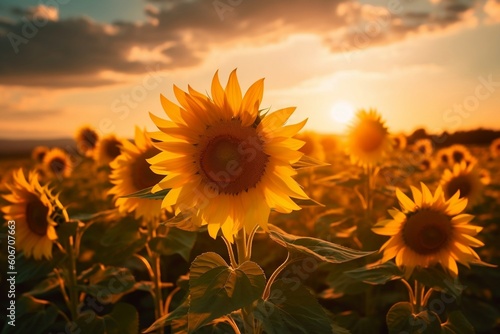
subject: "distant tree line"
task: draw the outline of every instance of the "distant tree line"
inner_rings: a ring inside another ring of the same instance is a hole
[[[473,145],[480,145],[478,146],[488,145],[495,139],[500,137],[500,130],[493,130],[480,128],[478,129],[466,131],[457,131],[452,133],[444,132],[440,134],[428,134],[424,128],[417,128],[411,135],[407,137],[408,143],[411,144],[418,140],[427,138],[431,140],[436,147],[446,147],[454,144]]]

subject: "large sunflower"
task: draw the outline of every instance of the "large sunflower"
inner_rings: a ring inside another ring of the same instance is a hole
[[[140,128],[136,127],[135,132],[135,144],[125,140],[120,154],[117,158],[110,163],[111,170],[110,180],[115,186],[107,192],[114,195],[115,199],[115,204],[119,209],[120,212],[130,212],[135,211],[135,218],[143,217],[147,220],[151,220],[155,217],[159,217],[161,210],[161,201],[136,198],[126,198],[122,197],[153,186],[157,184],[163,177],[160,175],[153,173],[147,160],[160,152],[153,146],[151,140]]]
[[[44,174],[59,178],[70,177],[73,168],[71,159],[67,153],[63,150],[59,148],[53,148],[44,155],[43,163],[44,169]]]
[[[162,105],[170,120],[166,120],[150,115],[160,130],[151,136],[161,142],[154,145],[163,151],[149,161],[156,173],[166,176],[152,191],[172,188],[163,201],[163,207],[177,205],[177,212],[190,210],[199,225],[208,225],[209,233],[214,239],[220,229],[228,240],[232,241],[235,233],[245,226],[247,232],[259,225],[266,230],[270,209],[285,213],[301,209],[291,198],[308,199],[307,195],[291,176],[297,174],[290,164],[298,161],[303,154],[297,150],[303,145],[302,141],[292,138],[305,124],[306,120],[298,124],[283,126],[296,108],[282,109],[264,116],[259,109],[263,93],[263,79],[254,83],[242,97],[235,69],[230,75],[225,90],[221,86],[217,72],[213,78],[210,98],[192,89],[187,93],[174,86],[174,92],[181,107],[161,96]]]
[[[16,246],[19,250],[23,251],[26,257],[32,257],[37,260],[42,259],[42,257],[49,259],[52,257],[52,247],[54,242],[57,238],[56,228],[59,224],[68,220],[67,212],[58,199],[51,194],[47,187],[41,186],[35,173],[30,172],[27,180],[21,168],[13,174],[13,183],[6,186],[11,193],[3,196],[10,204],[2,208],[6,220],[14,220],[16,225]]]
[[[376,110],[370,109],[369,111],[361,110],[357,113],[355,122],[351,126],[348,134],[347,151],[351,158],[351,162],[364,166],[373,165],[379,162],[383,159],[387,152],[391,151],[392,147],[392,142],[387,128]]]
[[[467,214],[460,214],[465,208],[467,204],[467,199],[459,197],[458,192],[446,202],[440,186],[433,195],[425,184],[421,183],[422,191],[412,186],[413,201],[397,188],[396,194],[402,210],[393,209],[388,211],[392,218],[378,222],[372,229],[375,233],[392,237],[380,248],[383,253],[383,262],[395,257],[397,265],[404,268],[407,276],[411,275],[415,267],[427,267],[439,263],[453,275],[458,275],[457,261],[468,267],[470,263],[477,264],[484,264],[476,253],[471,247],[483,246],[483,243],[474,237],[483,228],[469,224],[474,216]]]
[[[111,162],[117,157],[121,154],[121,147],[125,141],[116,137],[115,135],[111,134],[100,139],[97,143],[93,153],[94,159],[99,166],[107,165]]]
[[[99,138],[99,136],[95,130],[91,127],[87,125],[80,127],[77,131],[75,135],[75,139],[78,151],[84,155],[88,157],[92,157],[94,149],[95,149]]]
[[[464,160],[460,163],[454,164],[452,169],[446,169],[443,174],[440,183],[443,188],[444,192],[446,198],[450,198],[458,191],[460,191],[460,198],[467,198],[469,206],[473,206],[481,200],[484,185],[488,183],[489,177],[485,176],[478,168],[476,164],[469,164],[468,166]]]

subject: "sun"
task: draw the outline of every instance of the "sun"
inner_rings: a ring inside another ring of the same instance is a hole
[[[330,111],[330,116],[335,122],[341,124],[339,125],[345,126],[349,124],[355,116],[356,112],[355,108],[350,102],[343,100],[338,100],[332,107]]]

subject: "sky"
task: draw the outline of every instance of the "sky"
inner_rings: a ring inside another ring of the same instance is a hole
[[[217,69],[223,84],[231,71],[236,68],[243,91],[259,78],[266,78],[262,108],[276,109],[292,106],[298,107],[291,121],[309,120],[304,130],[343,133],[357,109],[377,108],[391,131],[410,133],[421,126],[433,133],[481,128],[500,129],[500,0],[359,0],[287,0],[1,0],[0,5],[0,139],[27,139],[72,137],[80,125],[89,124],[104,135],[112,132],[132,138],[135,125],[155,130],[148,112],[164,117],[160,102],[160,93],[174,101],[173,84],[185,90],[189,85],[201,92],[209,92],[212,78]]]

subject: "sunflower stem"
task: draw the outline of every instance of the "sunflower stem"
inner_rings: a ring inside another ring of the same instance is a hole
[[[248,237],[247,242],[247,254],[248,260],[250,260],[252,255],[253,243],[254,237],[256,233],[259,228],[259,225],[256,225],[251,232]]]
[[[410,284],[403,278],[400,281],[404,284],[408,291],[409,297],[409,301],[413,306],[415,297],[414,298],[413,290]]]
[[[146,242],[148,254],[150,258],[150,262],[153,275],[152,280],[153,280],[154,292],[153,296],[155,305],[155,316],[156,320],[160,318],[163,314],[162,282],[161,279],[161,271],[160,254],[151,250]],[[147,222],[148,236],[148,241],[153,239],[156,235],[156,222],[153,218]],[[163,334],[164,331],[163,327],[157,330],[157,334]]]
[[[74,242],[74,238],[75,237],[71,236],[68,238],[67,249],[69,257],[68,280],[67,284],[69,292],[70,310],[72,320],[75,321],[78,316],[78,297],[77,284],[76,261],[76,253],[74,248],[75,246]]]
[[[222,238],[227,248],[230,260],[231,265],[234,269],[235,268],[238,266],[231,243],[223,236],[222,237]],[[239,252],[238,253],[239,255]]]
[[[245,262],[249,260],[248,255],[246,232],[244,226],[238,233],[235,241],[237,250],[238,262],[238,266]],[[242,314],[244,323],[245,333],[255,333],[255,323],[253,313],[253,307],[254,306],[250,305],[241,309]]]
[[[417,314],[423,311],[423,295],[425,287],[425,286],[416,280],[415,279],[414,297],[415,295],[414,306],[414,314]]]
[[[290,252],[289,254],[288,252],[287,257],[283,263],[274,271],[268,280],[265,287],[262,297],[265,300],[269,297],[271,285],[272,285],[279,274],[292,262],[290,259]]]

